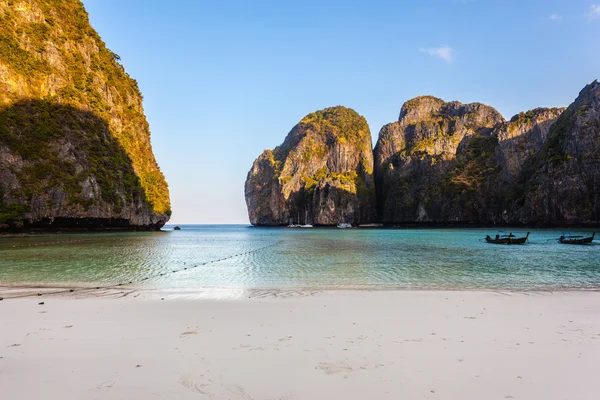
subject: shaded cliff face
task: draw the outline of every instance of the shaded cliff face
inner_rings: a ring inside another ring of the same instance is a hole
[[[267,150],[255,161],[246,181],[245,192],[250,221],[254,225],[286,225],[292,223],[311,223],[317,225],[335,225],[341,222],[357,224],[374,222],[376,216],[373,174],[373,160],[371,136],[367,121],[353,110],[340,106],[322,110],[308,115],[290,131],[282,145],[273,150]]]
[[[489,153],[496,147],[497,139],[491,135],[493,128],[505,120],[494,108],[479,103],[467,104],[456,102],[447,103],[434,97],[426,96],[416,98],[405,103],[400,114],[400,121],[383,126],[375,150],[375,165],[380,219],[385,223],[463,221],[477,219],[476,210],[470,205],[474,201],[468,193],[478,191],[482,185],[480,173],[490,168]]]
[[[595,81],[583,89],[574,103],[570,105],[552,127],[535,168],[534,172],[528,182],[523,207],[519,214],[520,222],[534,221],[543,224],[578,225],[598,225],[600,221],[600,83]]]
[[[446,103],[433,97],[420,97],[407,102],[402,108],[399,121],[382,127],[375,151],[375,166],[380,220],[385,223],[473,223],[486,224],[509,223],[516,218],[515,210],[522,205],[526,178],[531,171],[546,140],[550,127],[561,113],[562,109],[538,109],[517,115],[508,123],[495,109],[478,103],[464,105],[457,102]]]
[[[539,108],[515,115],[511,120],[496,127],[493,134],[497,136],[499,144],[496,150],[496,160],[501,170],[502,181],[512,184],[531,174],[533,167],[546,140],[551,127],[565,109],[561,108]]]
[[[491,205],[490,214],[494,223],[519,224],[519,215],[525,199],[525,188],[541,155],[541,151],[546,143],[550,129],[564,111],[564,108],[538,108],[527,112],[515,115],[511,120],[496,127],[493,134],[498,140],[498,145],[495,150],[495,166],[487,178],[487,190],[483,195],[496,197],[496,203]]]
[[[0,228],[31,228],[158,229],[168,220],[170,213],[168,187],[152,153],[149,128],[143,113],[142,100],[136,81],[130,78],[118,62],[119,56],[108,50],[90,24],[80,0],[66,0],[51,2],[40,0],[19,1],[0,1]]]

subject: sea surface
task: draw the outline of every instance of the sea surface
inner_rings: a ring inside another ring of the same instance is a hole
[[[170,225],[160,232],[53,234],[18,236],[0,236],[0,285],[39,285],[60,286],[111,285],[121,283],[149,288],[170,289],[220,288],[229,289],[314,288],[541,290],[600,289],[600,241],[590,246],[571,246],[558,244],[557,239],[562,233],[557,230],[532,230],[529,243],[523,246],[507,246],[487,244],[483,239],[486,234],[509,233],[508,228],[501,231],[489,229],[316,229],[260,228],[240,225],[213,226],[203,225],[180,225],[183,229],[175,232]],[[513,229],[518,237],[527,233],[522,229]]]

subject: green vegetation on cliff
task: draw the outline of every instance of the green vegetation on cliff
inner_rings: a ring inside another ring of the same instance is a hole
[[[129,156],[109,133],[106,123],[91,113],[41,100],[20,102],[4,110],[0,110],[0,143],[4,143],[28,164],[17,173],[21,185],[17,193],[8,193],[10,197],[24,196],[26,200],[30,200],[36,192],[43,192],[58,187],[68,194],[70,202],[81,204],[86,208],[97,202],[82,197],[80,183],[93,176],[100,187],[102,199],[115,206],[117,212],[136,197],[144,194],[141,189],[139,179],[134,173]],[[79,161],[87,167],[78,173],[73,164],[57,148],[66,142],[70,144],[68,150],[80,153],[84,159]],[[123,193],[125,198],[121,199],[118,193]]]
[[[458,194],[463,191],[469,191],[474,192],[479,191],[484,180],[497,173],[499,168],[494,157],[498,139],[494,136],[485,136],[477,135],[469,139],[464,151],[458,153],[451,172],[447,177],[448,184],[446,187],[450,193]]]
[[[119,61],[120,57],[107,48],[89,22],[87,13],[80,0],[42,0],[0,1],[0,67],[0,111],[0,143],[27,163],[26,167],[16,172],[21,182],[22,193],[4,193],[12,199],[22,197],[27,202],[33,192],[59,187],[69,194],[69,202],[87,208],[91,203],[82,196],[82,184],[90,175],[94,176],[101,190],[102,199],[113,206],[113,211],[117,213],[137,196],[141,198],[155,214],[170,214],[170,203],[167,185],[152,153],[149,128],[143,113],[142,99],[137,82],[128,75]],[[85,171],[73,171],[74,163],[59,152],[57,144],[67,137],[79,147],[76,157],[81,157]]]
[[[245,187],[246,199],[251,223],[258,225],[285,225],[298,219],[298,214],[303,214],[305,220],[318,225],[336,225],[343,220],[358,223],[372,222],[375,217],[375,195],[373,177],[373,159],[371,135],[366,120],[352,109],[338,106],[314,112],[306,116],[291,130],[282,144],[272,151],[267,150],[257,159],[248,175]]]
[[[366,120],[351,109],[341,106],[336,106],[317,111],[308,115],[301,120],[299,126],[304,130],[318,133],[326,138],[327,143],[331,143],[336,142],[340,144],[348,144],[354,148],[364,151],[371,151],[371,143],[365,149],[365,135],[370,136],[370,131]],[[304,156],[309,158],[314,155],[323,157],[325,149],[320,142],[313,142],[308,151],[304,151]],[[363,160],[363,166],[366,172],[370,174],[373,168],[371,164]]]

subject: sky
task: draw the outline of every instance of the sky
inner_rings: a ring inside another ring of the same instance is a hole
[[[248,223],[243,184],[254,160],[263,150],[280,145],[291,128],[310,112],[339,104],[354,109],[368,120],[374,143],[382,126],[397,119],[403,102],[420,95],[434,95],[447,101],[480,102],[493,106],[508,119],[516,113],[538,107],[567,106],[585,85],[600,77],[600,0],[505,0],[319,1],[147,0],[83,0],[93,25],[111,50],[119,54],[126,71],[137,80],[144,97],[144,108],[151,130],[154,153],[170,187],[173,214],[171,224],[199,223],[206,224]]]

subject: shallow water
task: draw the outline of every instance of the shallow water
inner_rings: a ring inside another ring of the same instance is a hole
[[[182,231],[172,231],[168,226],[162,232],[41,235],[0,237],[0,284],[88,285],[127,283],[131,281],[144,287],[166,289],[215,288],[284,288],[305,287],[350,288],[478,289],[525,290],[600,289],[600,244],[589,246],[566,246],[556,242],[562,232],[554,230],[532,230],[529,244],[522,246],[487,245],[482,239],[487,234],[498,233],[489,229],[309,229],[257,228],[246,226],[220,226],[182,225]],[[520,236],[526,232],[514,229],[514,233]]]

